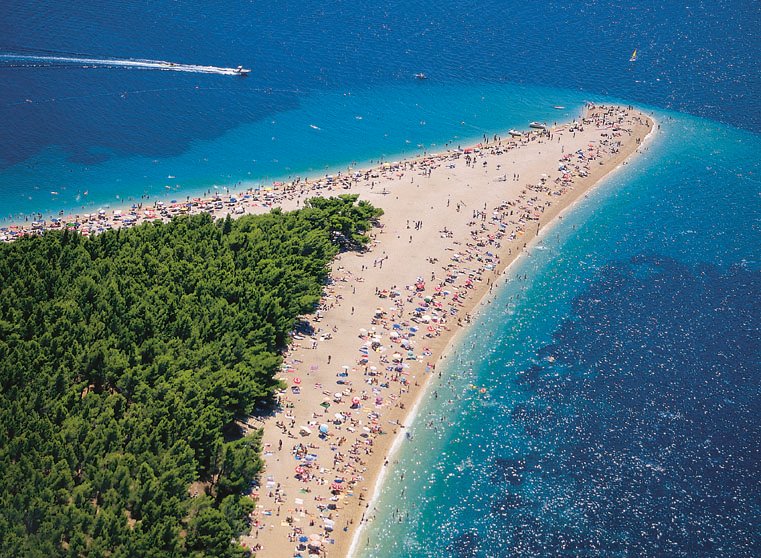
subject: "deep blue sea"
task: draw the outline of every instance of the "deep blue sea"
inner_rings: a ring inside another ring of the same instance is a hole
[[[147,197],[170,199],[233,185],[257,186],[274,180],[456,145],[534,121],[576,117],[585,100],[630,102],[653,112],[662,126],[645,155],[615,174],[558,225],[511,272],[506,283],[450,358],[441,380],[433,386],[386,482],[375,519],[361,541],[366,556],[761,556],[760,426],[761,166],[761,3],[737,0],[678,2],[362,1],[281,2],[261,1],[38,2],[7,0],[0,4],[0,226],[33,214],[82,213]],[[251,68],[249,77],[197,72],[191,65]],[[173,67],[129,66],[131,60],[172,61]],[[469,386],[487,387],[485,397]]]

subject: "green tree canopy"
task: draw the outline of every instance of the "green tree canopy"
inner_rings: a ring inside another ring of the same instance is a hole
[[[0,471],[0,556],[234,556],[240,551],[232,541],[245,527],[252,503],[244,494],[260,469],[260,432],[227,442],[222,431],[275,393],[282,349],[299,315],[314,311],[332,259],[340,250],[361,248],[367,241],[365,233],[381,212],[353,196],[308,201],[303,210],[213,221],[207,214],[177,218],[168,223],[151,223],[86,238],[71,232],[51,232],[0,246]],[[192,483],[204,491],[194,498],[188,489]]]

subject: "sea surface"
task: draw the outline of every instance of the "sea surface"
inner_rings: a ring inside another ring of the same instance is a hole
[[[465,144],[537,120],[552,122],[577,117],[585,101],[632,103],[652,113],[661,125],[645,154],[620,169],[561,222],[516,266],[468,335],[462,338],[420,407],[418,417],[389,471],[373,521],[359,543],[362,556],[761,556],[759,468],[761,244],[761,4],[742,0],[675,2],[363,1],[282,2],[233,0],[212,5],[196,1],[7,1],[0,3],[0,226],[33,217],[92,212],[105,207],[271,184],[275,179],[320,174]],[[229,73],[239,65],[251,70],[248,78]]]

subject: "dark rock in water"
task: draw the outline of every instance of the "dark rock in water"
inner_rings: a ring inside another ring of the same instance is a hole
[[[532,386],[539,380],[540,376],[544,369],[537,365],[533,365],[528,368],[520,371],[516,374],[516,382],[528,386]]]
[[[507,483],[514,486],[522,484],[522,475],[526,470],[531,471],[533,468],[533,459],[527,458],[504,458],[496,457],[493,461],[490,471],[490,477],[493,483]]]
[[[492,501],[491,510],[492,514],[499,516],[508,516],[523,505],[523,498],[518,494],[508,493]]]
[[[511,417],[516,424],[520,424],[527,435],[534,437],[539,437],[545,434],[557,422],[556,411],[550,406],[540,401],[531,401],[526,403],[516,405],[511,412]]]
[[[476,558],[479,547],[479,534],[473,530],[471,530],[457,536],[447,547],[448,554],[454,558]]]

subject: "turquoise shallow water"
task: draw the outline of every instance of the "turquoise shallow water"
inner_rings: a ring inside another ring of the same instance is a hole
[[[661,132],[637,162],[620,169],[555,227],[545,232],[541,242],[511,270],[503,287],[451,353],[441,379],[435,379],[384,485],[375,517],[358,542],[362,556],[753,556],[760,548],[754,525],[758,523],[759,347],[759,177],[759,136],[679,114],[658,112]],[[485,397],[471,386],[488,388]]]
[[[478,141],[485,134],[502,133],[511,128],[526,128],[530,120],[554,121],[569,119],[580,114],[584,101],[600,97],[561,89],[498,84],[444,86],[422,82],[354,91],[328,91],[302,96],[298,108],[273,115],[263,120],[237,127],[214,139],[196,140],[183,153],[163,158],[121,154],[99,149],[108,159],[98,162],[73,161],[58,147],[52,146],[30,159],[0,171],[0,180],[4,185],[5,217],[37,211],[47,215],[60,209],[70,212],[89,212],[111,205],[122,205],[149,195],[153,199],[178,199],[218,188],[246,186],[257,187],[290,177],[320,174],[352,164],[399,157]]]

